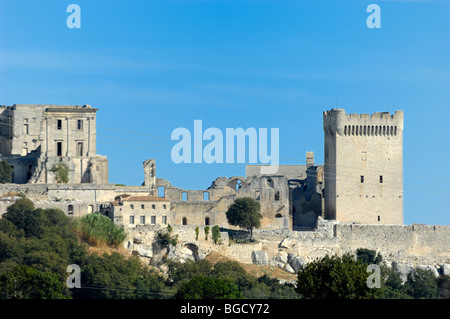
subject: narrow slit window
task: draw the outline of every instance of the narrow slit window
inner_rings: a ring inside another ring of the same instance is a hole
[[[382,183],[383,183],[383,176],[379,176],[379,182]]]
[[[363,183],[364,183],[364,175],[361,175],[360,178],[360,182]]]

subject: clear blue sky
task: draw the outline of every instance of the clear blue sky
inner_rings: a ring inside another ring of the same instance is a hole
[[[128,1],[84,0],[8,1],[0,0],[0,104],[88,104],[101,109],[97,114],[98,153],[109,157],[110,165],[110,182],[140,185],[143,180],[142,162],[148,158],[156,158],[158,176],[181,188],[206,189],[217,176],[245,175],[245,166],[240,164],[176,164],[171,161],[170,151],[175,142],[170,141],[171,132],[179,126],[193,130],[193,120],[202,119],[204,128],[280,128],[280,164],[304,164],[306,151],[314,151],[317,163],[323,164],[322,112],[338,105],[350,113],[405,110],[404,151],[404,223],[450,224],[449,124],[450,114],[450,1],[325,1],[263,0],[259,1],[207,0],[177,0]],[[81,29],[68,29],[66,7],[73,2],[81,7]],[[373,2],[381,7],[381,29],[368,29],[366,7]],[[118,128],[129,132],[114,131],[109,128]]]

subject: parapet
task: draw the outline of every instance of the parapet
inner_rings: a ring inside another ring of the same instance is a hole
[[[336,109],[332,109],[323,113],[323,123],[325,134],[337,134],[345,136],[355,135],[356,136],[398,136],[403,130],[404,111],[397,110],[393,115],[388,112],[376,112],[372,114],[368,114],[346,113],[345,110],[340,108]]]

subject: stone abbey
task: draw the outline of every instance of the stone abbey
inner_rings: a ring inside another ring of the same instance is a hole
[[[144,159],[143,164],[144,177],[142,185],[132,186],[117,185],[108,182],[108,158],[96,153],[96,115],[98,110],[88,105],[22,105],[0,106],[0,159],[8,162],[14,170],[12,183],[0,184],[0,215],[20,196],[24,195],[34,201],[36,207],[62,209],[67,215],[77,217],[97,211],[108,216],[116,223],[126,228],[129,235],[125,245],[128,250],[150,260],[156,259],[160,251],[153,246],[157,232],[171,225],[181,241],[171,256],[179,254],[198,261],[207,253],[217,250],[230,257],[245,263],[272,264],[288,270],[296,270],[302,263],[327,254],[341,254],[361,248],[374,249],[382,253],[385,260],[400,263],[436,265],[450,262],[450,226],[403,225],[403,111],[379,112],[372,114],[347,114],[344,109],[337,108],[323,112],[324,148],[324,164],[316,164],[313,151],[306,152],[306,165],[279,165],[276,173],[265,173],[264,165],[246,165],[245,176],[217,177],[207,189],[193,190],[178,188],[156,174],[157,168],[155,159]],[[226,210],[239,197],[250,197],[261,203],[262,226],[254,233],[259,243],[238,246],[228,241],[228,231],[239,231],[227,223]],[[195,239],[195,228],[217,225],[222,229],[223,245],[219,248],[201,239]],[[66,169],[67,180],[61,183],[54,166],[61,165]]]

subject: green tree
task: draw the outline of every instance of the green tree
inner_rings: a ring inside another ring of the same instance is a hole
[[[203,259],[195,262],[196,261],[189,260],[184,264],[177,262],[169,260],[166,261],[166,265],[169,267],[167,272],[169,281],[172,282],[175,286],[179,285],[183,282],[199,276],[210,276],[212,272],[212,264],[207,260]]]
[[[221,244],[221,239],[220,230],[218,225],[216,225],[212,227],[212,237],[215,244]]]
[[[207,241],[208,240],[208,236],[210,228],[209,226],[205,226],[204,230],[205,234],[205,240]]]
[[[431,270],[416,268],[407,275],[407,280],[405,283],[405,288],[407,293],[414,298],[418,299],[427,298],[435,298],[437,294],[437,279]]]
[[[127,258],[113,251],[110,255],[106,254],[99,256],[95,254],[91,254],[84,265],[80,265],[81,271],[81,281],[82,289],[74,289],[73,293],[75,298],[92,299],[129,299],[160,298],[164,292],[164,279],[143,266],[136,255]]]
[[[11,183],[12,181],[12,177],[13,169],[10,164],[6,161],[4,160],[0,160],[0,183]]]
[[[437,298],[442,299],[450,299],[450,276],[446,275],[440,275],[438,278],[437,283],[438,289],[437,294]]]
[[[260,211],[261,207],[260,204],[253,199],[249,197],[237,198],[232,205],[227,209],[226,215],[228,222],[232,225],[248,230],[251,238],[253,238],[253,229],[260,227],[261,217]]]
[[[15,203],[8,207],[6,212],[2,217],[13,223],[17,227],[24,230],[25,236],[29,237],[36,236],[40,236],[43,231],[43,226],[42,224],[43,220],[42,216],[39,211],[35,209],[32,201],[26,198],[20,198]]]
[[[382,257],[380,253],[377,254],[375,250],[372,250],[364,248],[357,248],[356,253],[357,259],[367,264],[380,264],[382,261]]]
[[[327,256],[309,263],[298,272],[297,286],[296,291],[304,297],[314,299],[351,299],[374,298],[379,294],[379,289],[375,288],[369,288],[367,284],[367,279],[370,274],[367,270],[367,265],[357,260],[350,254],[346,254],[341,257],[335,256]]]
[[[380,298],[385,299],[411,299],[411,297],[406,293],[401,276],[400,272],[390,267],[383,265],[381,267],[381,293]]]
[[[208,277],[200,276],[192,279],[188,282],[183,284],[178,290],[175,296],[176,299],[244,299],[243,293],[239,290],[237,286],[228,280],[217,279]]]
[[[66,288],[56,275],[39,271],[32,267],[25,265],[17,267],[11,272],[5,273],[0,276],[0,299],[64,299],[68,298]]]

